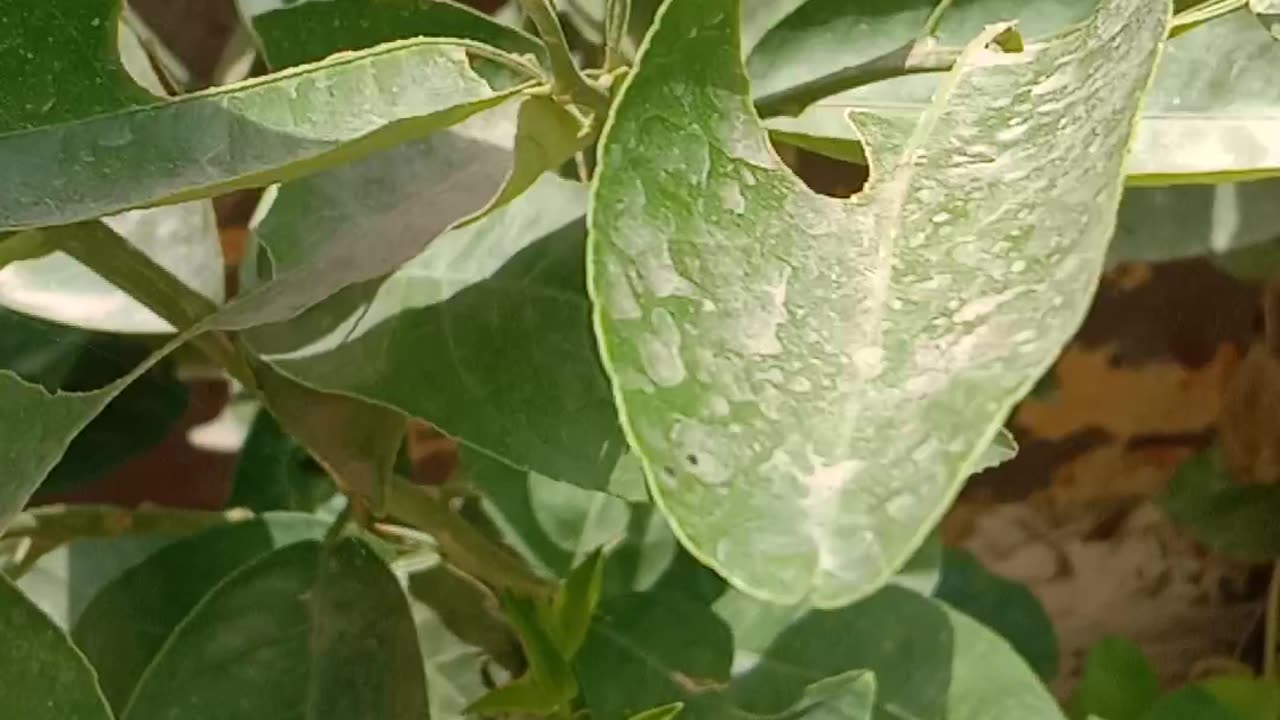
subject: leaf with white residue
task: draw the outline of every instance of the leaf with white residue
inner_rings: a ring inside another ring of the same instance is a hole
[[[1123,182],[1122,160],[1167,27],[1169,7],[1144,0],[1108,0],[1086,23],[1017,54],[1001,54],[987,45],[1004,27],[992,27],[970,45],[897,155],[868,137],[874,179],[851,203],[813,195],[774,157],[754,113],[738,47],[738,3],[733,0],[671,0],[651,35],[606,130],[593,199],[591,269],[599,338],[631,442],[645,464],[651,490],[687,548],[742,589],[766,600],[844,606],[881,586],[923,540],[999,430],[1007,411],[1038,378],[1079,324],[1102,266]]]

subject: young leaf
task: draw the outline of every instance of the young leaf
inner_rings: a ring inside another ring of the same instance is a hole
[[[526,674],[507,684],[494,689],[467,708],[469,714],[520,713],[552,714],[567,709],[570,702],[578,693],[578,686],[567,660],[560,652],[558,645],[541,622],[535,601],[507,595],[503,603],[507,616],[519,637],[529,666]]]
[[[284,546],[234,573],[207,595],[177,627],[142,678],[121,720],[152,720],[157,718],[304,717],[319,720],[360,717],[390,720],[420,720],[428,715],[423,669],[409,607],[395,577],[374,553],[359,541],[348,537],[330,548],[311,541]]]
[[[1195,455],[1180,466],[1166,487],[1162,505],[1174,522],[1184,527],[1201,542],[1218,552],[1237,557],[1256,560],[1269,560],[1280,557],[1280,525],[1275,521],[1280,515],[1280,485],[1237,485],[1228,474],[1219,451],[1214,449]]]
[[[562,657],[572,659],[580,649],[601,596],[605,566],[607,557],[603,549],[597,549],[571,572],[540,616]]]
[[[517,90],[496,91],[470,68],[470,52],[501,58],[503,53],[460,41],[420,39],[391,43],[269,76],[169,100],[151,96],[127,78],[114,53],[115,3],[104,0],[81,4],[74,23],[35,0],[18,0],[4,4],[6,27],[19,28],[18,41],[0,46],[0,64],[33,70],[6,76],[6,95],[15,99],[0,135],[0,183],[7,189],[0,201],[0,229],[66,224],[140,206],[180,201],[295,178],[446,127],[502,102]],[[81,42],[113,59],[73,65],[63,50]],[[83,96],[61,97],[73,88],[90,88]],[[31,77],[42,78],[46,88],[31,84]]]
[[[1280,173],[1280,135],[1277,130],[1280,89],[1272,80],[1280,67],[1280,47],[1260,31],[1247,11],[1243,9],[1178,36],[1169,43],[1143,110],[1127,169],[1132,181],[1154,184],[1250,178]],[[931,0],[883,0],[854,4],[828,0],[812,0],[772,30],[752,54],[749,65],[757,92],[762,96],[792,87],[838,69],[864,62],[914,39],[935,2]],[[825,99],[797,120],[780,119],[770,125],[820,137],[856,140],[856,135],[841,121],[849,106],[880,114],[919,116],[939,83],[936,76],[914,76],[880,82]],[[1016,10],[1002,0],[977,0],[952,6],[942,19],[941,42],[959,44],[991,22],[1017,18],[1023,31],[1034,36],[1061,29],[1084,18],[1095,3],[1076,0],[1041,0],[1019,4]]]
[[[654,30],[606,129],[592,202],[591,281],[600,343],[632,445],[646,465],[651,491],[688,549],[746,592],[784,604],[808,597],[819,607],[838,607],[873,591],[904,563],[945,509],[1016,403],[1078,327],[1099,274],[1123,180],[1121,165],[1134,118],[1165,32],[1168,16],[1145,0],[1109,0],[1087,22],[1026,53],[1001,54],[986,47],[1005,28],[994,26],[971,44],[899,154],[873,152],[873,183],[850,203],[813,195],[779,163],[754,115],[738,55],[736,2],[671,0]]]
[[[1072,720],[1086,720],[1090,715],[1113,720],[1143,720],[1159,695],[1159,684],[1153,670],[1139,649],[1118,638],[1107,638],[1100,641],[1090,649],[1079,683],[1069,704]]]
[[[166,546],[114,579],[90,602],[76,622],[71,636],[96,668],[103,692],[114,710],[121,712],[141,677],[176,627],[219,582],[236,570],[281,546],[323,536],[327,525],[312,516],[281,514],[215,528]]]
[[[0,574],[0,634],[4,639],[0,649],[0,705],[9,716],[26,720],[113,720],[111,712],[97,685],[93,669],[62,632],[4,576]]]
[[[1004,638],[1042,679],[1049,683],[1057,676],[1059,663],[1059,649],[1055,630],[1050,618],[1037,598],[1024,586],[989,573],[970,553],[956,549],[946,549],[940,581],[934,596],[995,632]]]

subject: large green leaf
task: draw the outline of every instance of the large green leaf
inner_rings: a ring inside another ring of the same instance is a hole
[[[919,720],[1057,720],[1062,717],[1053,700],[1032,673],[1002,641],[966,617],[904,589],[890,587],[855,605],[834,612],[806,611],[760,603],[733,591],[718,602],[715,611],[684,597],[654,593],[624,596],[604,603],[577,664],[587,706],[602,717],[623,717],[670,702],[685,702],[680,718],[770,717],[812,703],[814,689],[835,678],[858,685],[857,671],[870,671],[875,677],[874,718],[887,720],[907,717]],[[828,717],[859,717],[835,713]],[[864,687],[856,696],[869,696]]]
[[[1280,69],[1280,47],[1260,29],[1245,9],[1181,34],[1168,45],[1146,102],[1128,167],[1132,182],[1189,182],[1280,173],[1280,87],[1272,80]],[[811,0],[771,31],[751,55],[750,66],[757,93],[765,96],[847,66],[859,64],[909,42],[921,29],[934,0],[878,0],[856,4],[832,0]],[[850,106],[877,113],[917,115],[923,111],[939,82],[936,76],[913,76],[885,81],[827,98],[797,120],[779,118],[774,126],[805,135],[857,139],[842,117]],[[1030,36],[1055,31],[1085,17],[1098,0],[976,0],[949,8],[940,27],[942,43],[961,43],[992,21],[1015,19]]]
[[[0,65],[30,69],[5,76],[6,96],[12,98],[0,138],[0,183],[7,189],[0,201],[0,229],[66,224],[144,205],[189,199],[300,176],[432,132],[501,102],[515,90],[496,91],[470,67],[470,53],[499,54],[457,41],[425,38],[389,43],[273,75],[169,100],[151,96],[128,79],[115,51],[115,3],[104,0],[80,3],[70,18],[36,0],[6,2],[0,18],[16,40],[0,46]],[[65,49],[70,47],[102,56],[80,64]]]
[[[422,720],[428,713],[423,670],[409,606],[396,579],[379,558],[359,541],[348,538],[329,548],[314,542],[295,543],[275,551],[231,575],[199,603],[174,632],[147,671],[122,716],[126,720],[155,720],[160,718],[303,717],[312,720],[362,718],[389,720]]]
[[[416,256],[439,235],[465,218],[471,222],[520,195],[543,172],[561,165],[578,147],[579,119],[547,98],[533,97],[521,103],[517,120],[504,108],[490,111],[449,131],[373,155],[362,162],[283,186],[265,202],[266,215],[254,230],[265,259],[255,258],[243,280],[252,289],[221,317],[221,327],[238,328],[287,320],[345,287],[385,276]],[[446,3],[374,3],[325,0],[279,7],[274,3],[243,3],[275,69],[382,39],[410,38],[416,30],[435,37],[451,31],[464,38],[500,37],[514,42],[532,39],[474,12]]]
[[[252,347],[282,372],[314,387],[369,399],[426,420],[470,446],[554,478],[591,488],[605,488],[623,445],[591,335],[582,259],[584,236],[580,219],[586,195],[579,185],[547,175],[521,197],[477,223],[445,233],[397,271],[383,278],[350,287],[287,323],[266,326],[246,334]],[[348,222],[379,225],[379,208],[411,201],[415,180],[427,181],[440,170],[426,147],[420,155],[398,154],[401,184],[386,187],[387,196],[356,195],[368,207],[350,204]],[[346,192],[362,176],[356,166],[333,180],[332,193]],[[266,248],[289,248],[292,234],[272,235],[265,225],[258,231]],[[303,225],[296,228],[324,232],[323,227]]]
[[[104,695],[116,711],[121,711],[142,675],[177,626],[215,586],[234,571],[281,546],[322,536],[327,525],[312,516],[280,514],[215,528],[164,547],[107,584],[87,606],[74,626],[73,639],[96,668]]]
[[[873,153],[872,185],[849,203],[814,195],[780,164],[752,112],[746,78],[737,55],[736,2],[673,0],[658,23],[606,129],[593,197],[590,262],[599,338],[632,445],[645,463],[652,493],[688,549],[741,589],[773,601],[839,606],[872,592],[903,564],[931,529],[1000,429],[1006,413],[1043,372],[1078,326],[1098,278],[1122,186],[1121,161],[1164,34],[1168,14],[1137,0],[1109,1],[1090,21],[1026,54],[1002,54],[985,47],[1003,29],[996,25],[971,44],[900,153]],[[868,121],[862,130],[896,150],[895,128]]]
[[[518,29],[502,24],[471,8],[446,0],[332,0],[289,2],[285,0],[238,0],[237,4],[259,38],[267,61],[273,68],[283,68],[318,61],[335,52],[364,49],[381,43],[421,36],[459,38],[480,42],[516,55],[532,55],[540,59],[547,53],[541,42]]]
[[[112,715],[96,683],[93,669],[62,632],[6,578],[0,575],[0,634],[5,640],[0,646],[0,705],[8,716],[25,720],[112,720]]]

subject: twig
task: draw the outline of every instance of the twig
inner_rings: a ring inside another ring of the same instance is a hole
[[[76,538],[107,538],[136,533],[177,534],[189,534],[218,525],[245,521],[253,517],[253,513],[247,510],[206,511],[145,507],[132,510],[113,506],[91,505],[50,505],[31,509],[16,516],[3,533],[5,539],[28,537],[42,541],[64,541]]]
[[[608,111],[609,97],[605,92],[593,84],[582,74],[570,54],[566,37],[555,12],[548,0],[520,0],[525,13],[532,21],[547,48],[553,74],[553,94],[573,101],[603,116]]]
[[[606,7],[606,37],[604,71],[610,72],[625,65],[626,59],[621,46],[625,40],[630,22],[631,4],[630,0],[608,0]]]
[[[389,485],[386,507],[391,516],[428,533],[436,539],[440,556],[460,570],[497,588],[537,597],[547,597],[554,591],[554,585],[536,575],[515,555],[491,541],[476,528],[465,521],[431,490],[414,485],[404,478],[395,477]]]
[[[799,85],[760,98],[756,103],[757,112],[761,118],[798,115],[811,105],[832,95],[894,77],[915,74],[950,71],[959,58],[963,49],[939,46],[931,36],[914,40],[903,46],[860,64],[847,67]]]

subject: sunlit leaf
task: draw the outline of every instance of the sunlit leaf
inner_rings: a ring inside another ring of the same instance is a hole
[[[395,577],[371,550],[355,539],[346,539],[329,548],[309,541],[286,546],[237,571],[219,585],[178,626],[146,672],[122,716],[123,720],[149,720],[179,716],[192,720],[232,717],[306,717],[318,720],[363,717],[390,720],[420,720],[428,715],[424,675],[409,607]]]
[[[1100,273],[1122,185],[1121,163],[1168,18],[1144,1],[1112,0],[1085,24],[1026,54],[1002,54],[985,46],[1003,27],[994,26],[972,44],[900,154],[872,152],[872,186],[849,203],[813,195],[776,160],[751,110],[747,81],[738,59],[735,2],[673,0],[659,21],[606,129],[593,198],[591,229],[592,288],[601,343],[632,445],[646,465],[651,491],[688,549],[741,589],[775,601],[840,606],[874,591],[905,562],[936,522],[998,432],[1007,412],[1043,372],[1078,326]],[[872,121],[865,126],[871,136],[898,140]]]
[[[107,0],[78,3],[72,18],[33,0],[6,2],[0,18],[9,27],[23,27],[16,41],[0,45],[0,64],[28,70],[6,75],[4,89],[13,101],[7,106],[0,136],[0,183],[7,189],[0,201],[0,229],[66,224],[145,205],[184,200],[298,177],[437,130],[502,102],[513,90],[496,91],[470,67],[469,51],[456,43],[427,38],[390,43],[278,74],[168,100],[150,95],[128,78],[115,50],[115,3]],[[78,53],[86,53],[92,61],[78,62]]]
[[[4,576],[0,574],[0,634],[5,640],[0,646],[0,706],[12,717],[28,720],[112,720],[112,715],[97,685],[93,669],[62,632]]]
[[[1183,33],[1168,44],[1147,99],[1127,167],[1131,181],[1148,183],[1197,182],[1280,173],[1280,87],[1272,80],[1280,69],[1280,49],[1243,9]],[[935,3],[931,0],[882,0],[850,4],[839,0],[811,0],[771,31],[752,54],[749,67],[760,97],[872,58],[900,46],[914,38]],[[796,120],[779,119],[778,126],[793,132],[855,140],[857,136],[841,120],[851,106],[874,113],[919,115],[941,80],[935,75],[896,78],[827,98]],[[1004,0],[980,0],[953,5],[942,18],[941,42],[958,46],[990,22],[1018,19],[1021,31],[1030,36],[1041,36],[1083,19],[1096,4],[1096,0],[1038,0],[1029,3]]]
[[[352,286],[288,322],[259,328],[246,335],[254,350],[285,374],[313,386],[382,403],[429,422],[468,445],[544,475],[589,488],[605,488],[623,445],[592,337],[582,258],[585,192],[579,185],[546,175],[522,196],[478,223],[443,234],[400,269],[384,278]],[[400,184],[388,187],[383,195],[355,194],[342,221],[292,226],[287,235],[270,235],[265,225],[258,231],[266,248],[289,247],[292,236],[322,242],[334,226],[350,222],[379,228],[382,207],[404,207],[411,213],[414,189],[439,174],[442,160],[424,145],[420,155],[397,154]],[[349,192],[349,186],[335,175],[332,194]],[[345,176],[354,181],[363,177],[354,169]],[[322,201],[304,205],[312,215]]]
[[[831,702],[830,683],[836,677],[853,693],[835,693],[835,700],[874,699],[874,719],[910,717],[921,720],[1053,720],[1062,718],[1054,700],[1004,642],[962,615],[904,589],[887,588],[874,596],[837,612],[806,611],[760,603],[732,591],[711,608],[666,592],[631,595],[604,602],[577,665],[587,706],[608,717],[622,717],[677,700],[686,706],[678,718],[773,717],[859,717],[859,713],[824,715],[820,704],[808,716],[795,712],[812,704],[818,694]]]

